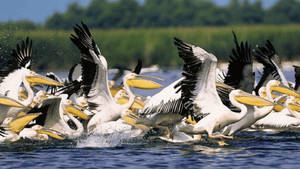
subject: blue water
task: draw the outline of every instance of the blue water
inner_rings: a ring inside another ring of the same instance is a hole
[[[232,168],[299,168],[300,146],[300,133],[290,132],[273,133],[251,132],[241,132],[235,136],[234,140],[226,140],[227,146],[220,146],[215,142],[211,140],[205,140],[195,143],[170,143],[156,139],[144,140],[143,138],[129,139],[121,135],[117,135],[112,137],[94,136],[88,136],[75,140],[36,142],[25,140],[10,144],[0,144],[0,168],[84,168],[132,168],[136,169],[143,168]],[[169,71],[150,74],[167,79],[163,84],[168,84],[180,77],[180,71]],[[293,72],[285,72],[289,81],[293,81]],[[152,91],[147,91],[147,95],[155,93]],[[136,92],[142,93],[139,89]]]

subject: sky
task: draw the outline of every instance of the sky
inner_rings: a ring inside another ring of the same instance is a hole
[[[55,12],[65,12],[69,4],[73,2],[77,2],[81,5],[83,6],[87,6],[91,0],[1,0],[0,11],[0,22],[13,21],[22,20],[26,19],[37,23],[44,23],[45,20]],[[278,0],[262,0],[264,7],[269,7],[277,1]],[[212,0],[218,5],[224,5],[228,4],[231,0]],[[140,0],[138,1],[142,2],[145,0]],[[249,0],[252,1],[256,1],[254,0]]]

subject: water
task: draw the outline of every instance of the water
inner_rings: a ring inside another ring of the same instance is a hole
[[[93,135],[74,140],[35,142],[28,140],[24,140],[11,144],[0,144],[0,168],[84,168],[131,168],[135,169],[144,168],[233,168],[293,168],[299,166],[298,158],[300,155],[300,133],[290,132],[273,133],[251,132],[243,132],[236,135],[234,140],[226,140],[227,146],[220,146],[215,142],[211,140],[204,140],[200,142],[188,143],[170,143],[157,139],[144,140],[143,138],[130,139],[126,133],[122,134],[116,134],[106,137],[99,135]],[[180,77],[180,71],[169,71],[150,74],[167,79],[163,84],[168,84]],[[294,76],[292,72],[285,72],[287,79],[293,81]],[[155,93],[152,91],[147,91],[147,95]],[[140,94],[142,94],[142,90],[135,90]]]

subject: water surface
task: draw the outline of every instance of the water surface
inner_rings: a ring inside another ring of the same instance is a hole
[[[11,144],[0,144],[0,168],[101,168],[132,168],[136,169],[143,168],[220,168],[284,168],[299,168],[300,146],[300,134],[295,132],[268,133],[256,132],[241,132],[235,136],[234,140],[227,140],[227,146],[220,146],[215,142],[211,140],[204,140],[200,142],[188,143],[170,143],[157,139],[143,139],[142,137],[131,139],[125,134],[118,134],[106,137],[98,135],[85,136],[85,137],[75,140],[36,142],[28,140],[24,140]],[[163,71],[149,74],[158,76],[167,80],[161,84],[166,85],[181,77],[180,71],[174,70],[172,71]],[[138,94],[147,95],[152,95],[160,90],[150,91],[135,90]],[[294,77],[293,72],[284,72],[289,80],[294,81]]]

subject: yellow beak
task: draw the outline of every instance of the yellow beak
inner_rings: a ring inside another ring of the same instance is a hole
[[[49,136],[50,137],[60,140],[64,140],[65,139],[54,132],[56,131],[52,130],[48,130],[44,128],[40,130],[36,130],[37,133],[41,134],[45,134]]]
[[[23,130],[26,125],[34,119],[38,117],[41,113],[35,113],[31,114],[28,114],[18,117],[9,123],[9,126],[10,130],[16,133],[18,133],[22,130]]]
[[[273,108],[273,110],[277,112],[281,112],[284,108],[285,107],[280,104],[276,104]]]
[[[32,74],[31,76],[27,76],[26,79],[29,83],[34,84],[40,84],[49,85],[58,86],[62,86],[64,85],[54,80],[44,76],[40,75],[36,73]]]
[[[122,87],[112,87],[111,86],[110,91],[113,97],[115,96],[118,91],[122,89]]]
[[[278,97],[278,95],[272,93],[271,95],[273,99]],[[266,92],[263,92],[262,95],[263,98],[266,98],[267,96]],[[285,102],[287,100],[285,99],[284,99],[279,102]]]
[[[0,96],[0,104],[7,106],[14,107],[18,107],[22,108],[25,107],[23,104],[15,100],[5,96]]]
[[[66,105],[68,106],[65,106],[65,111],[69,113],[74,116],[80,117],[81,119],[88,120],[89,118],[88,116],[79,109],[70,105]]]
[[[244,92],[242,95],[238,96],[234,96],[234,99],[239,102],[245,104],[256,106],[260,106],[258,107],[265,106],[270,106],[274,105],[274,103],[270,101],[260,97],[246,93]]]
[[[281,85],[277,86],[271,86],[270,88],[271,92],[274,91],[284,94],[291,96],[298,97],[299,99],[300,95],[300,94],[292,89],[286,87]]]
[[[153,81],[144,79],[130,79],[126,81],[127,85],[135,88],[146,89],[153,89],[162,88],[163,86]]]
[[[135,100],[134,104],[137,104],[137,109],[141,109],[145,106],[145,104],[142,100],[135,98]],[[139,107],[140,108],[138,108],[138,107]]]
[[[300,105],[296,104],[288,104],[288,107],[290,110],[300,112]]]
[[[136,119],[139,118],[139,117],[132,113],[128,112],[128,114],[124,116],[123,117],[122,119],[127,123],[133,126],[142,130],[146,131],[150,130],[150,127],[140,124],[136,124]]]
[[[144,106],[146,104],[141,101],[137,99],[135,99],[135,100],[131,107],[133,109],[142,109]],[[129,100],[130,99],[126,98],[122,97],[124,98],[119,98],[118,101],[119,104],[126,104]]]
[[[27,99],[28,98],[27,94],[23,91],[19,93],[20,97],[23,99]]]

